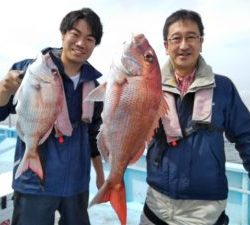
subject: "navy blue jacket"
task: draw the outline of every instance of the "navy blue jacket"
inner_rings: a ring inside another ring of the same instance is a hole
[[[62,77],[70,119],[70,120],[74,127],[73,132],[71,137],[64,137],[64,141],[62,144],[58,142],[58,139],[54,137],[54,133],[52,132],[49,137],[40,147],[41,159],[44,170],[45,177],[43,183],[41,183],[36,174],[29,170],[27,171],[17,179],[12,181],[14,190],[24,193],[59,196],[69,196],[89,190],[91,156],[94,157],[99,154],[96,143],[96,138],[101,122],[102,103],[95,103],[93,121],[90,125],[81,121],[82,105],[82,86],[84,82],[92,80],[98,85],[97,79],[101,76],[101,73],[99,72],[88,63],[86,61],[81,70],[80,79],[76,90],[74,90],[73,82],[65,73],[61,62],[58,56],[60,49],[53,49],[49,48],[43,51],[44,53],[49,51],[55,64],[56,64]],[[6,106],[0,107],[0,121],[5,119],[10,113],[15,113],[15,108],[12,103],[12,97]],[[25,145],[18,137],[17,140],[15,156],[15,161],[21,159],[24,153]],[[34,60],[28,59],[14,64],[11,69],[22,70],[26,70],[28,65]],[[17,167],[16,165],[14,169],[14,174]]]
[[[250,172],[250,115],[249,111],[243,103],[236,89],[231,80],[224,76],[215,75],[214,80],[215,84],[213,97],[211,126],[200,125],[193,128],[193,132],[177,142],[177,146],[172,146],[167,143],[165,133],[162,124],[161,124],[148,148],[147,159],[147,181],[150,186],[162,193],[172,198],[179,199],[219,200],[226,199],[228,194],[228,184],[225,172],[225,161],[224,134],[230,142],[235,143],[235,147],[243,160],[243,165],[248,172]],[[182,99],[177,92],[173,93],[176,101],[176,107],[180,125],[183,131],[188,130],[193,126],[191,119],[195,92],[189,92]],[[171,85],[170,78],[167,83]]]

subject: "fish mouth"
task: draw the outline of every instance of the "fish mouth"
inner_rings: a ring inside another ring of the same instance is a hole
[[[139,76],[142,72],[142,63],[141,63],[134,57],[131,54],[127,53],[123,53],[122,57],[121,58],[121,70],[128,75],[133,76]],[[147,49],[143,55],[143,59],[146,63],[153,64],[155,56],[153,51],[149,47],[148,51]]]
[[[155,54],[148,42],[148,40],[146,39],[144,34],[140,34],[136,35],[132,34],[132,36],[131,40],[127,42],[125,40],[123,47],[123,52],[120,58],[120,61],[115,65],[119,65],[118,66],[121,71],[129,76],[140,76],[142,73],[143,67],[145,64],[153,64],[155,60]]]
[[[118,64],[120,68],[121,71],[129,76],[136,76],[140,75],[142,70],[141,65],[138,60],[134,57],[130,50],[133,43],[129,42],[131,43],[124,42],[124,44],[122,54],[120,58],[120,62]]]
[[[132,76],[136,76],[141,74],[141,70],[142,70],[141,66],[137,60],[133,57],[127,54],[124,54],[121,59],[121,68],[123,72],[131,76],[132,74]]]
[[[149,45],[148,44],[148,43],[146,39],[144,34],[136,34],[138,35],[132,34],[132,38],[131,42],[136,45],[139,46]]]
[[[133,35],[132,38],[132,43],[133,43],[138,46],[139,50],[140,48],[142,52],[144,51],[145,53],[143,54],[144,58],[144,61],[149,63],[153,63],[154,59],[154,53],[151,48],[149,44],[147,39],[146,39],[144,34],[139,34],[137,35]]]

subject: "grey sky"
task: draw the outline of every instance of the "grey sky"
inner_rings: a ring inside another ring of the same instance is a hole
[[[10,66],[16,61],[26,58],[35,57],[41,49],[48,46],[55,47],[61,47],[61,37],[59,31],[59,25],[62,18],[68,11],[84,7],[90,7],[100,15],[104,28],[104,35],[101,45],[96,48],[90,62],[101,71],[104,75],[108,73],[111,62],[115,52],[126,39],[133,33],[144,33],[157,53],[161,65],[167,59],[164,51],[162,37],[162,27],[167,16],[174,11],[183,8],[195,10],[201,14],[205,28],[205,38],[202,54],[206,60],[213,68],[214,72],[223,74],[231,78],[238,88],[240,92],[249,94],[250,76],[249,68],[250,36],[250,0],[182,0],[178,1],[174,0],[51,0],[36,1],[28,0],[7,0],[0,8],[1,33],[0,40],[0,77],[5,75]]]

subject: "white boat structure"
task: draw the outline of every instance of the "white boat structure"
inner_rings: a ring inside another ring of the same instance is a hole
[[[230,219],[229,225],[250,225],[250,184],[248,175],[241,163],[226,162],[226,169],[229,186],[229,194],[226,212]],[[10,128],[4,125],[0,125],[0,204],[0,222],[10,220],[10,216],[12,211],[12,202],[11,198],[13,191],[11,187],[13,161],[16,138],[16,133],[15,128]],[[147,186],[146,179],[146,174],[145,155],[143,155],[136,164],[128,167],[125,173],[126,194],[128,210],[128,221],[127,225],[134,225],[138,224],[145,198]],[[104,204],[96,205],[90,208],[89,211],[91,223],[97,225],[120,225],[117,216],[108,202]],[[95,177],[94,172],[92,173],[90,187],[90,199],[93,197],[97,190],[95,186]],[[105,173],[109,173],[109,166],[104,162]]]

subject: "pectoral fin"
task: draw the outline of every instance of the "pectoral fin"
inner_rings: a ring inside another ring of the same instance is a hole
[[[104,84],[100,85],[90,92],[86,98],[85,97],[84,101],[104,101],[105,97],[106,89],[106,81]]]

